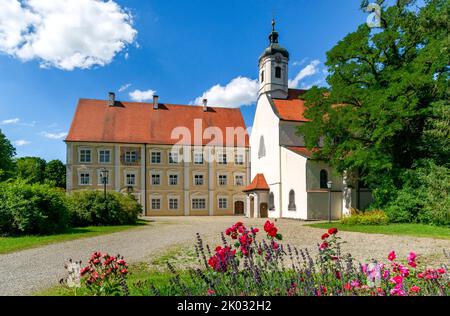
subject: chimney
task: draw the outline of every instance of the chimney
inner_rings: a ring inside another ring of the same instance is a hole
[[[158,95],[154,95],[153,98],[153,109],[158,109],[158,106],[159,102],[158,104],[159,97]]]
[[[203,111],[206,112],[208,111],[208,105],[207,107],[208,101],[207,99],[203,99]]]
[[[108,97],[108,106],[115,106],[115,93],[113,92],[109,92]]]

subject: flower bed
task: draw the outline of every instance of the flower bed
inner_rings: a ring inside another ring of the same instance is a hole
[[[198,259],[203,268],[187,271],[178,271],[169,264],[169,270],[172,275],[169,281],[156,283],[151,281],[134,284],[142,295],[176,295],[183,296],[198,295],[237,296],[241,295],[274,296],[324,296],[328,295],[339,296],[387,296],[450,295],[450,281],[448,269],[445,265],[436,269],[420,266],[417,255],[411,251],[404,264],[400,263],[394,250],[388,254],[386,262],[371,262],[357,265],[351,255],[341,253],[341,239],[336,228],[331,228],[321,236],[321,240],[318,244],[318,256],[313,259],[307,249],[303,250],[281,244],[282,237],[274,223],[267,221],[261,234],[258,228],[248,228],[240,221],[222,232],[222,244],[211,250],[198,235],[195,248]],[[111,257],[95,254],[96,260],[91,258],[90,265],[81,272],[91,271],[83,276],[85,285],[92,288],[91,295],[107,294],[97,290],[105,284],[111,284],[110,279],[116,280],[113,293],[128,294],[128,289],[124,283],[128,273],[120,273],[121,269],[111,270],[117,272],[104,274],[112,268],[107,264],[120,265],[117,258],[112,261]],[[109,263],[99,261],[101,258],[109,258]],[[93,272],[97,277],[93,283]],[[265,238],[260,239],[262,233]]]

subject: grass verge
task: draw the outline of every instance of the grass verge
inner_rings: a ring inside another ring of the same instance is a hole
[[[450,228],[447,227],[433,226],[422,224],[406,223],[382,225],[347,225],[336,222],[330,223],[323,223],[309,224],[310,227],[326,229],[334,227],[342,231],[349,231],[376,234],[396,235],[403,236],[424,237],[450,240]]]
[[[37,247],[54,243],[74,240],[119,232],[147,225],[149,221],[139,220],[135,225],[113,226],[93,226],[78,228],[69,228],[66,232],[59,234],[43,236],[31,236],[9,237],[0,237],[0,254],[4,254]]]

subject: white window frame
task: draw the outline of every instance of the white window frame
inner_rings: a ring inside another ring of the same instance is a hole
[[[129,171],[125,170],[124,173],[124,185],[127,187],[131,186],[133,187],[137,186],[138,179],[137,178],[137,172],[135,171]],[[134,184],[129,184],[128,181],[128,175],[133,175],[134,177]]]
[[[112,153],[111,149],[100,148],[97,152],[98,158],[98,163],[101,164],[111,164],[112,162],[111,152]],[[108,152],[108,154],[109,160],[106,162],[102,162],[101,160],[101,156],[102,158],[101,152]]]
[[[239,153],[235,153],[234,162],[235,165],[242,166],[245,164],[245,154]],[[238,159],[239,156],[240,158],[241,156],[242,160]]]
[[[245,174],[241,173],[237,173],[235,174],[234,175],[234,185],[237,186],[245,186]],[[238,184],[237,181],[237,177],[242,177],[242,184]]]
[[[216,154],[217,162],[217,164],[222,165],[228,165],[228,153],[225,151],[221,151]]]
[[[162,182],[162,172],[158,171],[151,171],[150,176],[150,185],[153,186],[161,186]],[[154,184],[153,182],[153,178],[154,174],[155,176],[159,176],[159,184]]]
[[[158,195],[156,196],[150,196],[150,206],[151,210],[158,211],[160,211],[162,208],[162,197]],[[157,201],[159,201],[159,208],[154,208],[153,202],[154,200]]]
[[[124,162],[127,164],[137,163],[138,161],[138,151],[134,149],[130,150],[126,150],[124,154]],[[135,159],[134,162],[131,158],[133,157],[132,153],[134,153],[134,157]]]
[[[152,150],[150,156],[150,163],[153,164],[159,165],[162,164],[162,152],[158,150]],[[158,155],[159,157],[159,162],[154,162],[153,160],[155,154],[155,156]]]
[[[88,164],[92,163],[92,150],[91,148],[81,147],[78,150],[78,159],[79,163]],[[81,158],[81,152],[83,151],[89,151],[89,161],[82,161]]]
[[[179,196],[175,196],[169,195],[167,199],[168,209],[169,211],[173,211],[180,210],[180,198]],[[176,200],[177,207],[176,208],[172,208],[171,205],[171,200]]]
[[[171,186],[178,186],[180,182],[180,178],[179,173],[173,172],[169,172],[168,175],[167,180],[168,178],[168,185]],[[174,177],[172,176],[176,176],[177,180],[177,183],[176,184],[172,184],[171,181],[171,177]]]
[[[193,185],[196,186],[201,186],[205,185],[205,175],[204,173],[194,172],[193,175]],[[201,176],[202,178],[202,184],[197,184],[196,180],[196,176]]]
[[[217,176],[217,182],[218,186],[227,186],[228,184],[228,175],[225,173],[219,173]],[[223,185],[221,182],[221,177],[225,177],[225,182]]]
[[[196,211],[201,210],[206,210],[207,208],[207,198],[204,196],[194,196],[192,197],[191,198],[191,209]],[[201,199],[202,200],[204,201],[204,206],[202,209],[201,207],[195,208],[194,205],[194,200],[198,200],[199,203]]]
[[[92,184],[92,172],[90,171],[78,171],[78,185],[81,186],[91,186]],[[83,175],[88,175],[89,179],[89,182],[87,184],[83,184],[81,180],[82,176]]]
[[[204,158],[204,154],[203,151],[194,151],[194,160],[193,158],[194,165],[203,165],[205,160]],[[197,158],[198,155],[201,155],[201,162],[198,162],[196,158]]]
[[[222,209],[222,210],[230,208],[229,207],[229,198],[226,196],[218,196],[217,199],[217,205],[218,209]],[[225,200],[225,207],[221,206],[221,200]]]
[[[101,172],[102,174],[102,169],[98,169],[97,172],[97,183],[99,186],[103,186],[104,185],[102,181]],[[107,174],[108,174],[106,186],[110,186],[111,182],[111,177],[112,171],[108,169],[107,170]]]
[[[180,161],[180,156],[178,152],[170,151],[168,153],[168,163],[171,165],[178,165]],[[176,157],[176,160],[173,159],[173,157]]]

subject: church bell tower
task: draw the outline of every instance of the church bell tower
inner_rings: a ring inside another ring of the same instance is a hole
[[[272,24],[272,31],[269,37],[269,47],[267,47],[259,59],[259,95],[266,93],[270,94],[272,98],[286,99],[288,95],[288,72],[289,52],[284,48],[280,46],[278,42],[279,34],[275,30],[275,22],[273,19]]]

